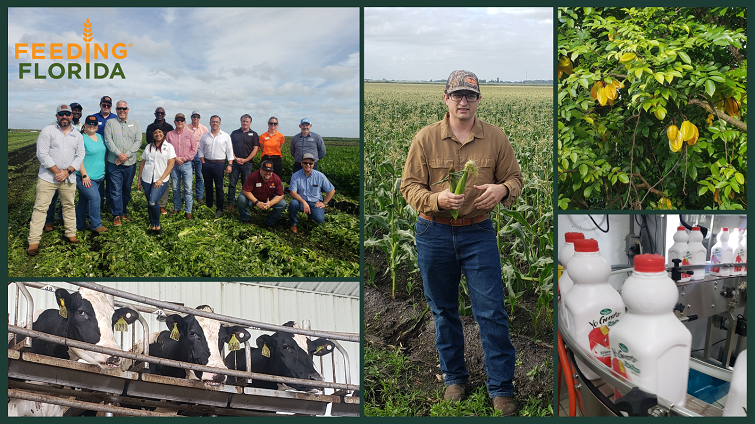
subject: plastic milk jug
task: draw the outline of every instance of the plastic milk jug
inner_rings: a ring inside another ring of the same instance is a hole
[[[731,383],[723,413],[724,416],[746,416],[747,400],[747,350],[743,350],[737,357],[733,371]]]
[[[746,244],[746,240],[744,231],[737,228],[739,236],[739,240],[737,245],[734,249],[733,255],[734,257],[734,263],[746,263],[747,257]],[[746,265],[736,266],[736,264],[733,268],[732,275],[745,275],[746,271]]]
[[[574,241],[575,253],[569,263],[570,275],[574,284],[564,298],[564,303],[566,314],[567,329],[581,346],[592,353],[594,357],[609,367],[611,359],[609,337],[612,328],[624,314],[625,308],[620,295],[608,282],[611,270],[609,263],[600,255],[597,241],[592,239]],[[593,372],[581,361],[577,359],[577,365],[587,379],[594,380],[600,376]]]
[[[689,237],[684,226],[679,226],[676,233],[673,237],[674,243],[669,250],[667,261],[667,267],[674,267],[673,259],[681,259],[681,266],[691,265],[691,253],[689,250],[688,241]],[[691,274],[686,274],[682,271],[680,282],[688,282],[691,278]]]
[[[572,280],[568,273],[568,269],[567,265],[568,263],[574,255],[574,241],[576,240],[585,239],[584,234],[579,232],[567,232],[565,235],[565,245],[559,250],[558,260],[564,268],[560,278],[558,280],[558,287],[562,300],[573,284]]]
[[[711,264],[710,273],[713,275],[725,277],[731,275],[732,267],[720,266],[715,266],[718,264],[732,263],[734,258],[733,255],[733,248],[728,243],[730,235],[729,232],[728,227],[723,227],[721,231],[718,235],[718,240],[711,250]]]
[[[699,265],[701,266],[693,268],[694,273],[691,279],[694,280],[700,280],[704,279],[705,273],[705,266],[707,250],[703,244],[703,236],[698,226],[692,228],[692,230],[689,235],[689,239],[688,248],[691,254],[691,265]]]
[[[624,281],[621,297],[628,310],[610,332],[610,343],[612,358],[612,368],[627,379],[647,390],[675,404],[685,406],[692,336],[689,330],[678,320],[673,311],[679,297],[676,285],[665,271],[665,262],[663,256],[652,254],[643,254],[635,257],[633,274]]]

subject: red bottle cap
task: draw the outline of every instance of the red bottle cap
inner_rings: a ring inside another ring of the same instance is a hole
[[[684,231],[687,229],[683,226],[678,226],[677,230],[680,231]]]
[[[570,243],[574,243],[575,240],[578,240],[585,239],[584,234],[580,232],[569,232],[565,233],[565,242]]]
[[[724,227],[723,226],[722,231],[727,231],[728,233],[729,229],[728,227]]]
[[[694,226],[693,228],[692,226],[692,231],[700,231],[700,227],[698,226]]]
[[[595,239],[583,239],[581,240],[575,240],[574,242],[575,252],[599,252],[598,243]]]
[[[635,256],[634,261],[634,270],[640,272],[661,272],[665,271],[665,260],[663,256],[656,254],[643,254]]]

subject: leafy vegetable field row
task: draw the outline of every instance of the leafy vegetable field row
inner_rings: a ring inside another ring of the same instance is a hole
[[[102,211],[103,222],[110,230],[96,236],[87,230],[78,232],[79,245],[71,245],[64,241],[62,224],[42,237],[40,254],[33,258],[26,255],[29,224],[35,197],[36,177],[39,165],[35,155],[36,132],[9,132],[9,206],[8,277],[244,277],[354,277],[359,275],[359,146],[356,140],[325,140],[328,151],[320,166],[336,187],[334,202],[327,208],[324,223],[319,225],[300,219],[299,234],[290,234],[286,212],[274,228],[269,229],[264,226],[265,214],[252,212],[251,225],[241,225],[236,208],[216,220],[214,210],[194,202],[193,221],[185,220],[183,214],[163,215],[161,219],[165,233],[159,236],[147,235],[148,222],[147,203],[143,192],[137,190],[135,178],[128,214],[132,222],[113,228],[111,213]],[[289,180],[293,161],[284,155],[284,183]],[[172,208],[172,196],[167,205]],[[255,168],[260,165],[257,157]]]

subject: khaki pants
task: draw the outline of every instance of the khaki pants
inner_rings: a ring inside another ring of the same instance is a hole
[[[30,230],[28,238],[28,244],[39,244],[45,223],[47,211],[50,205],[52,198],[57,190],[62,206],[66,237],[76,237],[76,221],[74,201],[76,190],[76,184],[65,182],[58,184],[50,183],[38,177],[36,191],[36,199],[30,223]]]

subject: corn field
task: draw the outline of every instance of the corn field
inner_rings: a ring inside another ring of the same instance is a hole
[[[497,233],[505,287],[508,292],[507,301],[515,308],[522,296],[529,293],[538,299],[538,310],[529,312],[537,328],[537,320],[550,320],[552,311],[553,264],[552,260],[553,244],[552,222],[553,218],[553,107],[552,86],[509,87],[505,86],[482,86],[482,99],[476,114],[479,118],[503,129],[511,142],[518,158],[524,180],[524,191],[511,209],[497,206],[491,215]],[[443,118],[447,110],[442,98],[443,84],[430,84],[365,83],[364,87],[365,191],[365,248],[380,248],[386,255],[387,268],[377,271],[391,273],[395,290],[404,288],[401,281],[396,281],[396,267],[405,262],[411,271],[417,269],[416,252],[414,242],[414,224],[417,214],[405,201],[399,190],[401,175],[408,149],[415,134],[423,127]]]

